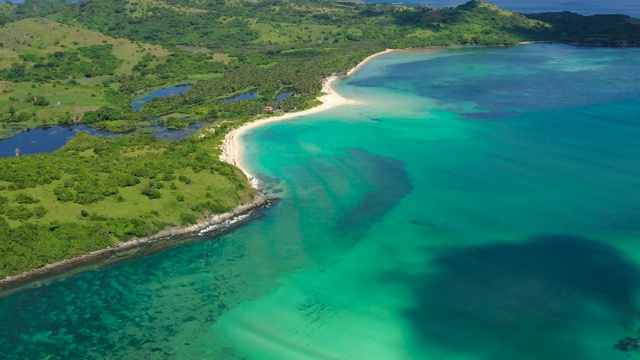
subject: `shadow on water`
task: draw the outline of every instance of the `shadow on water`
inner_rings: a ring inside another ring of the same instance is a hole
[[[442,251],[432,260],[437,272],[417,277],[409,276],[407,281],[415,296],[416,307],[406,310],[405,315],[416,332],[419,353],[427,350],[427,346],[439,346],[449,351],[472,354],[480,359],[511,359],[515,357],[530,359],[590,359],[599,357],[590,353],[586,345],[590,339],[602,345],[602,351],[612,351],[613,344],[602,338],[609,329],[631,329],[639,314],[635,301],[640,285],[639,269],[615,249],[602,243],[579,237],[558,235],[538,237],[523,243],[494,243]],[[393,278],[408,278],[402,275]]]

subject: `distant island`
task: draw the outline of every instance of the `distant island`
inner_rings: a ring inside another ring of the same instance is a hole
[[[97,138],[81,132],[59,151],[24,156],[18,146],[13,156],[0,159],[0,280],[0,290],[21,277],[9,277],[39,268],[39,275],[51,268],[45,265],[95,252],[114,251],[163,237],[197,230],[267,203],[265,197],[236,165],[236,158],[221,148],[231,131],[253,121],[310,109],[322,103],[319,97],[330,90],[325,81],[347,73],[368,56],[389,49],[419,48],[458,45],[512,45],[531,41],[560,42],[594,46],[636,46],[640,44],[640,20],[622,15],[584,16],[567,12],[522,15],[476,0],[451,9],[393,4],[367,4],[358,2],[261,0],[254,2],[167,0],[88,0],[72,3],[62,0],[28,0],[20,4],[0,3],[0,138],[6,138],[37,127],[85,125],[122,136]],[[180,130],[196,124],[203,124],[195,134],[177,141],[160,141],[145,129],[153,125]],[[184,92],[146,101],[139,110],[132,109],[132,99],[146,92],[178,84],[191,86]]]

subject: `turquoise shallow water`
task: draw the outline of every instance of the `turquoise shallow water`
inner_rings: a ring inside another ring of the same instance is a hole
[[[260,128],[246,136],[247,161],[270,191],[282,199],[242,228],[216,239],[200,241],[17,292],[0,299],[0,353],[7,359],[42,358],[335,359],[628,359],[612,345],[639,328],[640,253],[637,246],[640,220],[640,49],[581,48],[562,45],[539,44],[506,48],[468,48],[394,53],[377,58],[337,87],[339,92],[360,102],[327,112]]]

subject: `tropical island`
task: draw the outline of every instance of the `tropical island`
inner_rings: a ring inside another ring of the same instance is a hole
[[[97,137],[82,132],[57,152],[23,155],[17,147],[14,156],[0,159],[0,278],[5,279],[32,269],[115,246],[132,239],[152,239],[201,228],[265,203],[265,198],[248,180],[234,151],[224,153],[221,146],[225,138],[231,147],[240,137],[231,131],[251,122],[314,108],[323,101],[319,97],[330,90],[330,80],[347,73],[364,59],[383,50],[458,45],[512,45],[533,40],[605,46],[634,46],[640,44],[640,20],[622,15],[583,16],[567,12],[524,15],[500,9],[490,4],[474,0],[454,8],[437,9],[396,4],[367,4],[354,2],[265,0],[257,2],[164,0],[85,0],[75,4],[60,0],[29,0],[20,4],[0,3],[0,137],[5,138],[39,127],[82,124],[123,136]],[[178,141],[160,141],[145,129],[153,123],[180,130],[197,123],[205,124],[194,134]],[[131,108],[132,99],[155,89],[178,84],[190,85],[187,92],[146,101],[138,111]],[[225,101],[249,93],[254,95],[242,101]]]

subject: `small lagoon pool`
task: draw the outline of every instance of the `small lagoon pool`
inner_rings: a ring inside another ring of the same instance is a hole
[[[184,84],[179,85],[160,88],[150,93],[144,94],[140,96],[133,99],[131,103],[132,110],[140,111],[145,103],[157,97],[170,97],[178,95],[184,93],[190,89],[192,85]]]
[[[258,91],[256,90],[250,90],[252,91],[247,92],[231,97],[223,99],[222,101],[226,103],[232,102],[236,102],[246,100],[257,100],[258,96]]]
[[[16,149],[20,150],[20,156],[24,155],[42,153],[52,152],[61,148],[72,138],[78,133],[83,131],[88,132],[92,135],[109,136],[119,136],[125,134],[119,134],[96,130],[86,125],[81,124],[70,126],[56,126],[37,128],[20,133],[12,137],[6,139],[0,140],[0,157],[11,157],[16,155]],[[157,139],[165,141],[174,141],[182,139],[193,134],[207,124],[206,122],[197,122],[184,129],[177,130],[173,129],[168,129],[164,126],[158,125],[154,125],[135,130],[151,130]]]
[[[99,131],[84,125],[75,125],[73,126],[58,126],[35,128],[18,134],[14,136],[0,141],[0,157],[8,157],[15,156],[18,148],[20,155],[24,155],[49,152],[52,152],[62,147],[79,132],[84,131],[88,132],[92,135],[111,135],[110,133]]]

